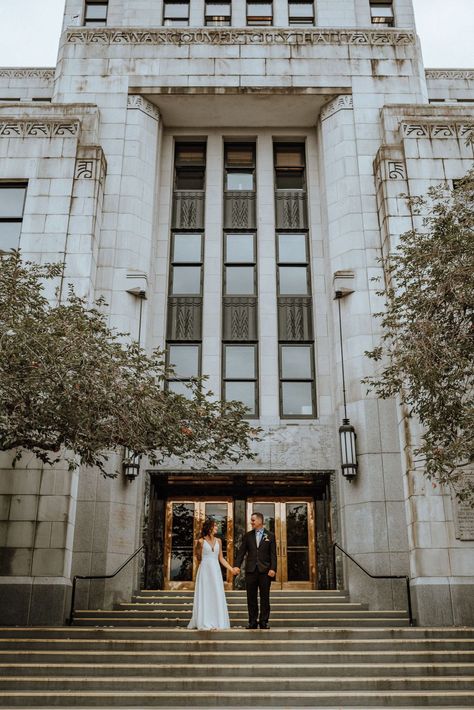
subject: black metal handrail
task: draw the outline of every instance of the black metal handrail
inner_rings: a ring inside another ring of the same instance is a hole
[[[336,568],[335,559],[335,549],[337,548],[361,569],[365,574],[374,579],[405,579],[406,583],[407,602],[409,619],[410,626],[415,626],[415,621],[413,617],[410,584],[410,578],[406,575],[376,575],[372,574],[358,563],[355,559],[336,542],[334,542],[333,545],[334,565],[334,569]]]
[[[72,585],[72,589],[70,611],[69,617],[67,620],[67,625],[72,625],[74,618],[74,610],[76,590],[77,580],[83,580],[87,579],[91,580],[100,579],[109,579],[114,577],[146,546],[143,544],[131,555],[127,559],[114,573],[107,575],[74,575]]]

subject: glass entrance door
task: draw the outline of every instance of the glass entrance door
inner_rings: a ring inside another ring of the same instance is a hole
[[[261,512],[265,517],[264,527],[274,534],[276,538],[278,565],[277,575],[275,584],[282,589],[314,589],[316,577],[314,503],[313,499],[289,498],[270,499],[259,498],[247,500],[247,527],[251,530],[250,517],[253,512]]]
[[[166,589],[193,589],[198,566],[194,551],[196,542],[200,535],[203,522],[208,517],[213,517],[218,525],[217,536],[221,539],[224,556],[232,566],[233,560],[233,534],[232,499],[223,498],[215,499],[196,499],[175,498],[167,500],[165,540],[165,556],[164,585]],[[232,574],[221,567],[225,588],[232,589]]]

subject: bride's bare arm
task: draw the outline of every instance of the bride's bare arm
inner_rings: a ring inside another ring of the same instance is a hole
[[[203,539],[198,539],[195,548],[195,554],[199,563],[200,563],[202,559]]]
[[[222,566],[227,569],[233,572],[233,568],[231,566],[225,559],[222,552],[222,544],[220,539],[218,537],[217,543],[219,546],[219,561]]]

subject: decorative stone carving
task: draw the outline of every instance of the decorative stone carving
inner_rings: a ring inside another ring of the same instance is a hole
[[[388,177],[392,180],[402,179],[406,179],[406,170],[405,165],[403,161],[388,161],[387,168]]]
[[[140,95],[129,95],[127,102],[127,108],[131,110],[139,110],[158,121],[160,120],[160,114],[158,108],[150,102]]]
[[[204,192],[174,191],[172,225],[174,229],[204,229]]]
[[[248,297],[225,297],[223,303],[223,339],[230,341],[252,341],[257,339],[257,302],[256,298]]]
[[[168,301],[167,340],[190,341],[201,340],[202,334],[202,299],[199,297],[170,297]]]
[[[336,44],[344,45],[349,44],[373,46],[384,45],[414,45],[416,36],[414,32],[398,30],[365,30],[321,29],[256,29],[246,28],[238,29],[164,28],[149,30],[134,28],[83,28],[66,31],[66,43],[75,44],[103,44],[107,45],[126,44],[174,44],[250,45],[255,44],[265,45],[280,44],[300,45],[305,44],[325,45]]]
[[[429,122],[425,120],[421,123],[401,123],[402,133],[405,138],[435,138],[439,139],[456,138],[464,139],[466,135],[474,130],[474,123],[467,123],[461,117],[457,120],[452,120],[447,124],[442,124],[433,121]]]
[[[101,146],[79,146],[77,156],[75,170],[75,179],[85,179],[98,180],[101,185],[104,182],[106,173],[106,160]]]
[[[424,72],[427,79],[440,80],[457,80],[461,79],[468,80],[474,80],[474,70],[468,69],[428,69]]]
[[[324,120],[341,110],[353,110],[353,99],[352,95],[340,95],[335,98],[323,106],[321,110],[321,120]]]
[[[35,78],[50,82],[54,79],[55,73],[55,68],[0,68],[0,78],[29,79]]]
[[[8,120],[0,120],[0,137],[19,138],[29,138],[33,137],[48,138],[53,138],[58,137],[65,138],[78,137],[80,125],[79,121],[65,121],[45,119],[41,119],[37,121],[29,120],[24,120],[10,119]]]
[[[226,192],[224,195],[224,229],[256,229],[256,200],[254,192],[247,192],[237,191],[235,192]]]
[[[278,324],[279,340],[288,341],[308,341],[313,340],[312,311],[311,302],[311,298],[287,297],[280,297],[278,301]]]
[[[302,191],[283,191],[277,190],[275,193],[276,217],[276,229],[306,229],[308,225],[307,222],[307,216],[306,193]]]

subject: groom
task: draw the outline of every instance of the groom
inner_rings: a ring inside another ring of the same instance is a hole
[[[264,516],[258,512],[254,512],[251,517],[252,530],[246,533],[236,557],[236,566],[233,571],[238,574],[244,558],[247,554],[246,569],[246,578],[247,600],[249,619],[248,629],[269,629],[270,601],[270,591],[271,581],[275,578],[277,569],[277,557],[275,536],[264,528]],[[258,589],[260,593],[260,617],[258,606]]]

